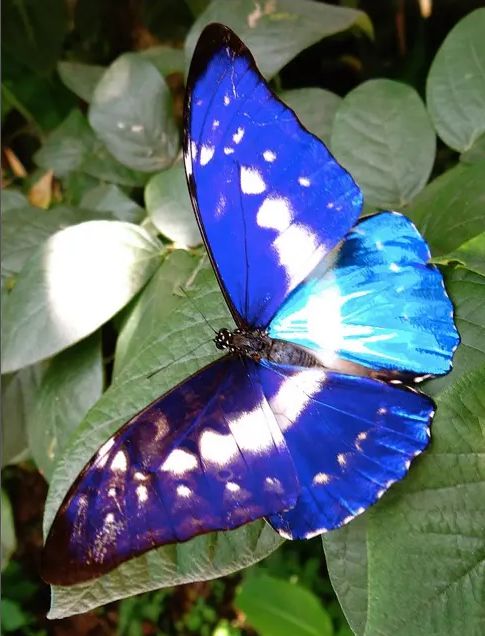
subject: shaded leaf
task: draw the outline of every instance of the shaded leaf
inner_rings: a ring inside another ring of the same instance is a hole
[[[362,568],[368,568],[366,578],[359,568],[358,555],[362,548],[362,527],[357,527],[354,542],[352,522],[346,529],[332,532],[324,536],[324,545],[331,563],[332,578],[351,623],[358,635],[379,636],[441,636],[445,634],[480,634],[485,617],[483,603],[485,503],[483,484],[485,480],[485,396],[483,389],[485,382],[485,365],[465,375],[438,396],[430,449],[419,458],[404,481],[394,486],[380,502],[366,513],[366,549],[367,559],[363,559]],[[356,549],[355,572],[350,571],[344,558],[348,550],[343,547],[342,541]],[[367,593],[367,619],[362,622],[362,598]],[[358,613],[353,617],[353,598],[358,600]]]
[[[368,35],[372,35],[372,26],[366,14],[355,10],[307,0],[264,0],[257,2],[250,0],[233,0],[229,3],[225,0],[213,0],[204,12],[200,14],[187,36],[185,46],[185,56],[187,69],[199,36],[205,26],[212,22],[219,22],[228,26],[236,32],[253,54],[262,73],[268,80],[303,50],[324,38],[356,26],[364,30]]]
[[[63,82],[69,89],[86,102],[90,103],[95,88],[105,70],[105,67],[96,65],[86,64],[76,62],[60,61],[57,66],[58,72]]]
[[[485,204],[485,162],[481,162],[471,166],[460,164],[451,169],[431,182],[403,212],[415,223],[428,242],[433,256],[439,256],[453,250],[468,240],[485,230],[485,216],[483,212]]]
[[[458,263],[464,267],[485,277],[485,232],[483,232],[462,244],[454,250],[444,255],[432,259],[433,263],[443,264]]]
[[[424,105],[415,90],[405,84],[385,79],[378,79],[365,82],[349,93],[343,100],[336,113],[331,138],[331,148],[336,157],[353,176],[363,191],[366,203],[385,209],[404,205],[424,187],[430,175],[435,156],[436,138]]]
[[[289,107],[293,109],[305,127],[329,145],[330,139],[334,119],[337,110],[342,100],[339,96],[329,91],[318,88],[302,88],[282,92],[279,96]]]
[[[160,325],[170,318],[171,314],[181,302],[187,302],[179,288],[183,288],[200,263],[200,257],[188,252],[177,250],[168,256],[163,262],[140,295],[124,323],[117,339],[113,373],[113,377],[116,381],[119,374],[127,364],[143,350],[151,346],[152,342],[156,340],[160,332]]]
[[[477,138],[473,143],[473,145],[460,156],[460,160],[466,163],[472,164],[481,161],[485,161],[485,133]]]
[[[2,340],[3,368],[7,373],[53,355],[86,337],[120,310],[151,276],[159,263],[161,245],[144,230],[138,226],[117,221],[91,221],[66,228],[56,233],[38,248],[22,269],[5,307]]]
[[[446,376],[428,381],[422,386],[424,390],[434,396],[447,387],[464,374],[480,366],[485,364],[485,278],[465,269],[460,268],[454,269],[445,267],[444,272],[446,288],[454,304],[455,320],[460,336],[461,342],[453,357],[453,371]]]
[[[32,409],[35,391],[41,381],[43,370],[42,365],[35,365],[11,374],[2,375],[1,393],[2,397],[2,465],[13,464],[24,460],[29,457],[27,434],[27,421]]]
[[[164,80],[151,62],[139,55],[129,53],[121,56],[105,71],[94,92],[89,111],[90,124],[115,158],[123,164],[133,169],[145,172],[153,172],[167,167],[174,159],[178,150],[178,133],[173,118],[171,97],[169,89]]]
[[[112,213],[114,217],[120,220],[135,223],[141,222],[145,215],[145,210],[132,199],[120,188],[113,184],[101,184],[85,192],[81,200],[80,205],[86,209]]]
[[[24,194],[17,190],[11,189],[2,188],[0,191],[1,195],[1,205],[2,213],[4,214],[9,211],[14,209],[18,209],[29,205],[28,201]]]
[[[173,73],[184,73],[185,64],[184,53],[182,49],[177,49],[166,46],[156,46],[140,51],[139,55],[149,60],[158,70],[163,76],[167,76]]]
[[[34,392],[32,407],[27,418],[27,432],[31,456],[46,479],[49,480],[56,460],[65,447],[72,433],[80,423],[89,409],[101,396],[103,385],[103,371],[100,333],[98,332],[87,339],[62,352],[50,360],[40,383]]]
[[[308,590],[295,584],[266,575],[255,575],[247,578],[243,583],[235,599],[235,605],[246,614],[247,621],[262,636],[331,636],[333,632],[332,623],[329,616],[322,606],[318,598]]]
[[[480,8],[468,14],[450,31],[434,59],[428,77],[426,89],[426,97],[429,112],[439,137],[450,147],[461,152],[468,150],[485,130],[485,48],[483,44],[483,38],[485,30],[485,8]]]
[[[179,382],[220,355],[212,343],[213,334],[194,306],[202,312],[216,329],[233,324],[209,263],[201,267],[196,263],[184,286],[191,298],[177,296],[173,311],[160,319],[158,332],[153,331],[151,340],[136,348],[119,373],[115,381],[91,410],[74,435],[72,442],[57,464],[52,480],[45,512],[44,527],[46,531],[69,486],[85,464],[101,444],[138,410]],[[54,587],[50,618],[57,618],[84,611],[118,598],[122,598],[145,591],[192,581],[214,578],[240,569],[259,560],[274,550],[283,541],[265,522],[259,521],[229,532],[204,535],[187,542],[163,547],[125,563],[109,574],[91,582],[71,587]],[[147,381],[148,373],[168,364],[162,372]],[[184,260],[190,256],[184,253],[180,258]],[[167,290],[167,296],[175,292]]]
[[[178,162],[170,168],[153,176],[147,185],[145,191],[145,200],[148,213],[153,223],[162,234],[167,237],[180,247],[194,246],[201,243],[202,239],[197,224],[188,191],[184,168],[182,162]]]
[[[13,513],[10,501],[6,492],[2,488],[1,493],[1,570],[3,572],[16,548],[16,537],[14,524]]]

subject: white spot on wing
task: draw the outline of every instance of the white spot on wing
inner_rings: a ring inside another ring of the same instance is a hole
[[[234,493],[239,491],[240,490],[240,486],[237,484],[233,482],[227,482],[226,487],[227,490]]]
[[[400,267],[397,263],[391,263],[389,266],[389,270],[393,272],[399,272],[401,268]]]
[[[191,489],[186,486],[182,484],[180,484],[179,486],[178,484],[176,491],[178,496],[185,498],[191,497],[192,493]]]
[[[225,95],[223,99],[223,102],[225,106],[229,105],[231,100],[229,96],[230,95]]]
[[[229,147],[224,147],[224,154],[229,155],[234,153],[236,151],[233,148]]]
[[[259,208],[257,214],[256,219],[257,223],[260,227],[269,228],[281,231],[287,229],[291,222],[292,218],[292,210],[288,199],[281,197],[266,197]]]
[[[204,460],[209,461],[224,467],[228,463],[237,455],[239,451],[234,439],[231,435],[225,435],[209,429],[202,431],[199,443],[200,453]]]
[[[137,496],[139,503],[144,503],[148,498],[148,492],[147,487],[141,484],[137,486],[136,491]]]
[[[312,481],[314,485],[323,485],[329,483],[330,479],[330,477],[328,474],[321,472],[317,473],[316,473]]]
[[[240,173],[240,181],[241,189],[244,194],[259,194],[263,193],[266,189],[266,185],[260,174],[258,170],[248,167],[242,165]]]
[[[289,429],[310,401],[313,396],[319,391],[325,378],[325,373],[320,369],[305,369],[291,376],[287,376],[282,382],[278,391],[275,396],[271,399],[270,404],[272,410],[277,418],[280,429],[284,432]]]
[[[323,245],[319,245],[316,237],[310,229],[301,224],[293,223],[274,240],[273,245],[278,254],[280,263],[286,270],[289,288],[300,282],[321,260],[325,253],[325,249]]]
[[[304,177],[300,177],[298,180],[299,184],[304,187],[309,187],[310,185],[310,181],[308,178]]]
[[[265,150],[263,153],[263,158],[268,162],[274,162],[277,157],[276,153],[270,150]]]
[[[345,453],[339,453],[337,456],[337,461],[339,465],[343,467],[344,466],[347,464],[347,458]]]
[[[115,471],[125,472],[127,469],[127,461],[125,453],[121,449],[115,456],[111,464],[111,469]]]
[[[172,473],[176,475],[183,475],[189,471],[194,470],[198,467],[198,463],[197,459],[193,454],[182,449],[174,449],[169,455],[161,467],[161,471]]]
[[[201,147],[200,158],[200,165],[203,166],[207,165],[211,160],[214,156],[215,148],[216,147],[208,145],[204,145]]]
[[[239,144],[243,137],[245,132],[244,128],[240,127],[238,127],[237,132],[234,134],[233,134],[232,138],[235,144]]]

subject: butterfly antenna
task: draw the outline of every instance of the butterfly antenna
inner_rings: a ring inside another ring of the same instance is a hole
[[[173,360],[161,367],[152,372],[145,377],[148,379],[150,379],[155,375],[171,366],[176,362],[180,362],[185,358],[190,356],[196,351],[203,346],[212,340],[211,339],[203,341],[205,342],[200,343],[195,347],[186,353],[180,358]]]
[[[209,321],[196,305],[192,298],[189,295],[184,288],[180,286],[178,289],[192,305],[193,307],[196,311],[202,318],[206,324],[212,331],[216,336],[218,332],[212,325],[211,325]]]

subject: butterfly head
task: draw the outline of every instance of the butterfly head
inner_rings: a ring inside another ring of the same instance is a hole
[[[267,357],[271,348],[271,340],[263,330],[245,331],[238,329],[231,331],[224,328],[219,331],[214,339],[216,347],[221,350],[227,350],[232,353],[237,353],[257,361]]]

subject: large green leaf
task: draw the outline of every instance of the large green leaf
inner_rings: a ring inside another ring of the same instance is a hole
[[[378,79],[363,83],[345,97],[336,113],[331,138],[331,148],[336,157],[353,176],[363,191],[367,203],[382,208],[395,208],[405,204],[424,187],[429,177],[434,162],[436,145],[435,135],[423,103],[414,89],[404,84],[386,79]]]
[[[485,231],[466,241],[455,249],[448,253],[433,259],[433,262],[440,264],[458,263],[469,270],[485,276]]]
[[[430,183],[404,211],[416,224],[419,230],[423,233],[431,248],[432,256],[440,256],[455,249],[462,244],[485,230],[485,162],[480,162],[473,165],[459,164]]]
[[[156,67],[163,76],[167,76],[173,73],[184,73],[185,64],[184,53],[182,49],[177,49],[165,46],[156,46],[140,51],[138,54],[147,59]]]
[[[460,161],[471,164],[481,161],[485,161],[485,132],[474,141],[473,145],[460,156]]]
[[[2,188],[0,191],[1,195],[1,205],[2,213],[4,214],[9,211],[15,209],[19,209],[24,207],[28,207],[29,204],[27,199],[24,194],[17,190],[13,189]]]
[[[102,66],[86,64],[75,62],[62,61],[57,64],[58,72],[63,82],[69,89],[86,102],[90,103],[95,88],[106,69]]]
[[[472,12],[460,21],[447,36],[436,56],[431,67],[427,82],[426,92],[428,109],[437,132],[446,144],[461,152],[468,150],[485,130],[485,48],[484,44],[485,22],[485,7]]]
[[[101,214],[94,214],[84,209],[59,206],[46,210],[30,206],[4,212],[2,219],[2,272],[10,275],[19,273],[27,260],[31,257],[33,252],[52,235],[56,232],[66,227],[105,216]]]
[[[371,35],[372,27],[366,14],[355,10],[307,0],[264,0],[257,2],[250,0],[213,0],[207,8],[197,19],[190,31],[185,44],[186,62],[189,63],[199,36],[204,27],[211,22],[220,22],[234,30],[252,52],[263,75],[267,78],[274,76],[277,72],[303,50],[327,36],[346,30],[353,26],[358,26]]]
[[[212,343],[213,333],[199,312],[217,329],[224,325],[231,327],[231,319],[210,266],[194,262],[194,267],[184,282],[184,286],[191,299],[179,294],[179,272],[185,266],[173,267],[174,277],[172,284],[167,284],[165,294],[169,303],[171,294],[176,296],[170,315],[162,316],[156,332],[153,328],[150,339],[136,347],[125,362],[114,383],[91,410],[75,434],[71,444],[59,461],[53,476],[46,506],[44,525],[47,530],[69,486],[85,464],[101,444],[127,420],[148,403],[195,371],[216,358],[219,354]],[[235,571],[257,561],[271,552],[281,543],[281,539],[270,527],[259,521],[230,532],[205,534],[188,542],[157,549],[123,564],[113,572],[89,583],[70,587],[54,587],[50,618],[57,618],[86,610],[113,600],[156,588],[169,586],[195,580],[208,579]],[[193,257],[175,252],[169,258],[181,259],[182,264]],[[165,370],[148,380],[147,375],[161,366]],[[151,303],[142,301],[144,307]]]
[[[171,94],[165,81],[153,64],[144,57],[131,53],[121,56],[108,68],[95,88],[89,111],[89,120],[93,128],[115,158],[128,167],[145,172],[153,172],[163,169],[172,163],[178,151],[178,132],[173,118]]]
[[[3,318],[2,346],[3,371],[10,372],[51,356],[84,338],[119,311],[148,280],[159,263],[161,248],[159,242],[138,226],[117,221],[91,221],[66,228],[56,233],[37,249],[19,274],[15,286],[8,296]]]
[[[141,350],[149,348],[153,342],[157,340],[160,332],[160,325],[167,320],[180,303],[186,302],[183,290],[187,282],[195,271],[203,264],[200,257],[186,251],[178,250],[171,254],[165,259],[141,294],[124,323],[117,340],[113,374],[115,381],[126,365],[131,363]],[[185,293],[190,296],[190,290]]]
[[[337,110],[342,100],[339,96],[329,91],[318,88],[302,88],[282,92],[279,96],[287,105],[295,111],[300,120],[307,129],[329,145],[334,118]]]
[[[27,435],[27,423],[33,407],[34,396],[43,376],[43,365],[32,365],[15,373],[2,375],[1,389],[2,437],[2,466],[25,460],[29,455]]]
[[[465,373],[485,364],[485,278],[479,275],[462,268],[444,268],[446,288],[453,302],[455,311],[455,320],[460,336],[461,342],[453,358],[453,371],[446,376],[428,381],[424,386],[424,390],[434,396],[455,381]]]
[[[366,513],[366,527],[352,523],[346,528],[325,535],[324,540],[331,576],[350,623],[358,635],[375,636],[432,636],[474,634],[482,633],[485,620],[483,585],[485,574],[485,498],[482,493],[485,480],[485,365],[461,378],[438,396],[431,448],[417,461],[404,481],[394,487],[379,503]],[[353,565],[349,569],[346,557],[351,553]],[[364,594],[367,599],[364,610]]]
[[[146,215],[145,210],[132,199],[120,188],[114,184],[99,184],[99,185],[85,192],[81,199],[80,205],[86,209],[93,211],[110,212],[116,219],[133,223],[139,223]]]
[[[188,192],[184,168],[182,162],[178,162],[170,168],[153,176],[146,186],[145,193],[145,200],[148,213],[152,222],[162,234],[172,240],[176,245],[181,247],[194,246],[201,243],[202,239],[197,224]]]
[[[47,480],[49,480],[57,457],[61,454],[70,436],[92,406],[101,396],[103,385],[103,371],[100,333],[97,332],[87,339],[62,352],[50,360],[40,383],[34,392],[32,407],[27,418],[27,431],[30,453],[37,466]]]
[[[263,574],[249,576],[243,583],[235,599],[236,606],[243,611],[249,624],[256,629],[260,636],[332,636],[334,632],[330,618],[317,597],[308,590],[298,585]]]

